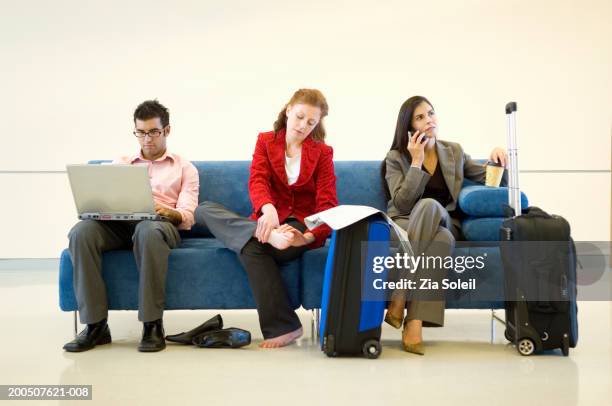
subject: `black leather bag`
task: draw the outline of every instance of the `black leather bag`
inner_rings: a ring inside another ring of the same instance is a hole
[[[527,355],[545,350],[560,348],[564,355],[568,355],[570,347],[575,347],[578,339],[577,308],[576,299],[576,261],[575,246],[570,234],[570,226],[563,217],[550,215],[537,207],[529,207],[520,215],[505,220],[500,231],[500,248],[505,277],[506,313],[506,328],[505,335],[508,340],[515,343],[520,354]]]

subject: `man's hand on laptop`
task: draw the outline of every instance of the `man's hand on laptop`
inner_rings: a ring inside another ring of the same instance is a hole
[[[159,205],[158,203],[155,203],[155,210],[158,215],[165,217],[174,225],[179,225],[182,221],[182,215],[177,211],[173,209]]]

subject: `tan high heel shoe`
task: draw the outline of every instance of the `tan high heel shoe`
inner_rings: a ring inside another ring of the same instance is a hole
[[[411,344],[403,343],[403,347],[406,352],[413,353],[419,355],[425,355],[425,347],[422,341],[418,343]]]
[[[408,352],[419,355],[425,355],[425,347],[423,341],[415,343],[408,343],[405,341],[405,337],[407,329],[408,321],[406,318],[404,321],[404,328],[402,334],[402,344],[405,351]]]
[[[388,310],[385,316],[384,321],[395,328],[398,329],[402,326],[402,323],[403,317],[401,316],[398,317],[394,315]]]
[[[403,323],[405,304],[405,298],[394,298],[390,303],[384,319],[384,321],[392,326],[397,329],[401,328]]]

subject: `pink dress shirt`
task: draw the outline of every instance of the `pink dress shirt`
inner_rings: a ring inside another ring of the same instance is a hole
[[[114,160],[112,164],[134,164],[147,165],[154,201],[160,205],[178,211],[182,217],[182,221],[176,228],[183,230],[189,230],[195,222],[194,217],[194,211],[198,204],[199,178],[197,170],[191,162],[182,158],[179,155],[165,152],[163,156],[153,161],[143,158],[142,153],[134,156],[127,156]]]

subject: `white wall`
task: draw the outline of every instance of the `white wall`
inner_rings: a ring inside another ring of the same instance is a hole
[[[137,142],[131,134],[133,108],[142,100],[156,97],[171,109],[171,149],[195,160],[250,159],[257,132],[270,129],[278,112],[297,87],[317,87],[325,93],[331,106],[326,128],[337,159],[382,159],[389,148],[400,104],[411,95],[422,94],[431,99],[439,114],[441,138],[458,141],[475,157],[485,157],[494,145],[505,145],[504,103],[512,99],[519,102],[520,167],[524,170],[609,170],[611,166],[612,70],[612,3],[608,0],[572,1],[533,0],[401,1],[316,1],[303,2],[269,1],[84,2],[80,1],[26,1],[3,4],[0,20],[0,104],[2,145],[8,146],[0,163],[1,209],[5,222],[0,242],[0,257],[55,257],[66,242],[65,234],[75,220],[74,207],[64,174],[35,172],[62,171],[65,165],[137,151]],[[533,203],[570,218],[577,239],[604,240],[610,238],[610,172],[604,173],[525,173],[523,184]]]

